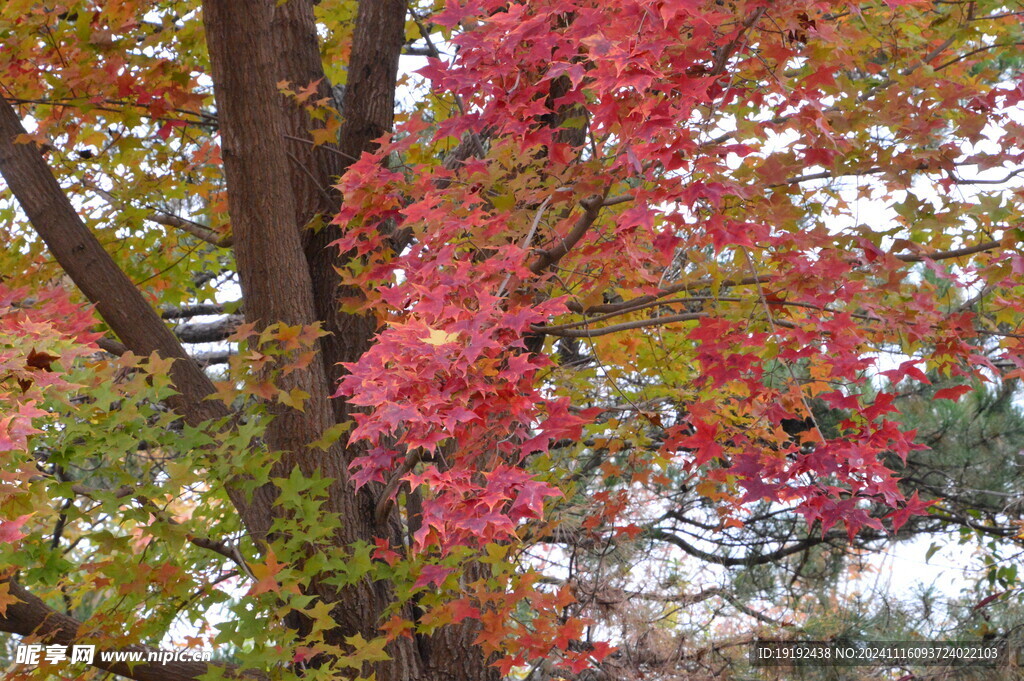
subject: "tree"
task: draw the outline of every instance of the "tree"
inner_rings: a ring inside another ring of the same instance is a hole
[[[980,386],[957,402],[933,399],[934,391],[952,387],[935,375],[932,384],[897,391],[902,425],[913,427],[928,448],[913,453],[905,463],[893,462],[906,492],[940,499],[928,514],[913,517],[894,534],[862,533],[852,542],[823,542],[776,561],[732,568],[720,578],[723,590],[708,600],[720,602],[685,618],[690,651],[706,646],[712,651],[696,667],[709,670],[728,668],[732,674],[771,678],[816,678],[825,673],[820,668],[796,669],[749,670],[746,650],[726,647],[721,631],[702,637],[702,631],[730,623],[740,638],[870,641],[1003,640],[1013,648],[1021,638],[1018,567],[1021,553],[1020,519],[1021,473],[1015,437],[1020,430],[1019,385],[1009,380],[990,390]],[[699,540],[723,552],[741,546],[753,553],[759,544],[799,535],[798,519],[771,512],[770,506],[745,517],[745,526],[728,532],[703,532]],[[890,673],[893,679],[913,674],[919,678],[972,677],[963,669],[917,667],[909,663]],[[882,671],[876,668],[829,669],[828,678],[876,678]],[[1013,668],[975,670],[979,678],[1016,678],[1020,670]],[[815,417],[825,430],[838,421],[837,415],[818,409]],[[913,541],[922,548],[907,555],[904,544]],[[951,588],[951,578],[957,578],[961,586]]]
[[[134,679],[257,678],[495,679],[519,669],[535,678],[682,674],[672,639],[600,640],[610,590],[638,561],[662,575],[679,552],[728,566],[774,562],[819,544],[897,531],[930,503],[901,487],[888,462],[907,459],[919,446],[894,418],[897,386],[929,383],[928,373],[981,380],[1020,376],[1021,190],[1009,189],[1022,161],[1021,12],[1004,2],[549,1],[243,0],[10,1],[1,9],[3,105],[0,109],[0,171],[11,193],[0,289],[3,377],[0,629],[62,646],[76,641],[141,652],[186,627],[231,653],[223,663],[95,664]],[[760,503],[766,518],[798,513],[805,525],[742,550],[702,547],[692,530],[724,538]],[[396,105],[402,51],[429,57],[411,104]],[[697,603],[669,581],[623,594],[643,603]],[[892,207],[883,224],[860,224],[857,201],[868,196]],[[182,339],[231,341],[196,358]],[[215,294],[236,279],[243,295],[237,304]],[[208,326],[164,322],[228,312]],[[935,399],[959,399],[968,386],[936,391]],[[841,415],[825,425],[812,406]],[[614,657],[613,643],[637,653]]]

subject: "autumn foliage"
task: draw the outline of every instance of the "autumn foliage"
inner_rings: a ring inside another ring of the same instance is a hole
[[[645,664],[660,678],[683,678],[656,649],[634,667],[612,656],[618,641],[601,627],[595,573],[559,571],[561,556],[632,546],[656,563],[702,552],[668,523],[683,490],[713,503],[715,527],[738,528],[758,503],[802,516],[804,539],[895,532],[932,502],[901,486],[893,467],[923,446],[898,421],[900,392],[942,378],[936,399],[957,400],[974,385],[1022,376],[1022,192],[1013,182],[1024,161],[1021,13],[1001,2],[685,0],[450,0],[446,2],[261,0],[8,1],[0,11],[1,172],[7,183],[0,273],[0,629],[48,643],[94,642],[109,649],[180,642],[217,646],[225,663],[114,669],[131,678],[259,678],[496,679],[503,676],[636,679]],[[216,313],[220,360],[181,346],[166,323]],[[420,58],[399,69],[402,51]],[[53,670],[18,668],[26,678]]]

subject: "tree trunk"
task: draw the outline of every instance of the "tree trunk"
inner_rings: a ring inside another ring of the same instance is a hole
[[[332,478],[326,510],[342,518],[338,545],[384,536],[400,548],[404,534],[396,510],[379,527],[374,514],[380,486],[368,486],[356,493],[348,480],[347,465],[360,451],[339,445],[324,453],[305,450],[330,425],[349,417],[343,400],[327,401],[341,373],[340,362],[355,361],[369,347],[378,323],[374,317],[341,313],[338,297],[357,295],[359,291],[339,291],[339,254],[327,245],[341,236],[338,226],[321,224],[334,216],[340,199],[331,187],[353,160],[393,127],[398,60],[404,41],[405,7],[403,0],[367,0],[360,3],[353,41],[338,154],[296,140],[309,140],[314,121],[277,91],[277,80],[287,80],[301,89],[318,80],[325,89],[310,0],[293,0],[275,8],[274,0],[206,0],[204,12],[221,133],[236,256],[244,295],[246,319],[262,327],[275,322],[308,325],[319,320],[330,333],[321,343],[320,361],[278,383],[283,390],[298,388],[312,395],[301,412],[281,407],[266,436],[269,445],[283,454],[271,475],[286,477],[295,465],[305,474]],[[498,677],[473,642],[475,628],[455,625],[432,637],[434,646],[419,645],[411,638],[399,638],[387,648],[392,659],[374,668],[379,681],[410,681],[421,679],[484,681]],[[327,643],[336,645],[356,632],[369,639],[378,635],[382,611],[395,600],[391,585],[362,583],[337,593],[314,580],[311,588],[322,600],[339,605],[332,611],[339,628],[327,634]],[[275,489],[261,489],[255,517],[243,518],[254,535],[264,537],[274,514]],[[411,604],[404,613],[411,619]]]

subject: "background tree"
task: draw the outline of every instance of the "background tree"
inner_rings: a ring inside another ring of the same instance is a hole
[[[184,633],[231,651],[224,663],[96,664],[135,679],[256,678],[496,679],[501,675],[677,678],[688,670],[671,613],[721,595],[738,613],[757,613],[734,587],[692,591],[675,568],[684,554],[726,568],[775,564],[835,542],[871,542],[916,522],[941,484],[901,485],[892,469],[916,464],[920,444],[899,420],[900,394],[943,376],[960,381],[930,396],[956,401],[973,381],[1020,377],[1020,191],[1008,189],[1021,164],[1020,10],[1003,2],[510,1],[164,0],[49,2],[10,0],[0,12],[0,171],[11,193],[0,289],[3,376],[0,629],[47,642],[142,650]],[[429,56],[407,106],[396,106],[401,52]],[[859,199],[873,197],[892,209],[876,224],[862,224]],[[182,342],[229,340],[192,358]],[[218,321],[177,324],[212,312]]]

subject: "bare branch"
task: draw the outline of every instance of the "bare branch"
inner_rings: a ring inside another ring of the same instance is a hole
[[[967,52],[956,57],[938,66],[933,69],[937,72],[981,52],[1004,47],[1011,47],[1024,45],[1024,42],[1006,42],[1002,43],[995,43],[990,45],[986,45]]]
[[[221,319],[211,322],[198,322],[178,325],[174,329],[174,333],[183,343],[205,343],[225,341],[244,320],[242,315],[226,315]]]
[[[120,356],[128,352],[128,348],[123,344],[116,340],[106,337],[102,337],[95,342],[101,349],[113,355]]]
[[[232,243],[232,235],[222,235],[199,223],[162,211],[153,211],[146,215],[146,220],[151,222],[183,231],[207,243],[220,247],[230,247]],[[115,208],[122,208],[124,204],[111,194],[91,182],[87,181],[82,184],[102,198],[106,203]]]
[[[973,179],[956,177],[956,182],[959,184],[978,185],[997,185],[1004,184],[1013,178],[1024,172],[1024,166],[1013,170],[1000,179],[987,179],[977,178]]]
[[[796,176],[778,183],[768,185],[767,188],[775,188],[818,180],[837,179],[841,177],[848,177],[872,175],[902,170],[879,167],[873,167],[861,170],[836,171],[824,171]],[[953,174],[953,180],[954,184],[975,185],[999,185],[1004,184],[1014,177],[1024,172],[1024,167],[1012,171],[1000,179],[976,179],[962,178]],[[934,171],[939,169],[932,168],[927,164],[923,163],[914,170],[921,171]]]
[[[684,313],[636,320],[594,329],[560,329],[538,325],[531,326],[531,330],[537,333],[543,333],[554,336],[574,338],[592,338],[632,329],[660,326],[671,323],[693,321],[709,317],[708,313],[700,312]]]
[[[161,308],[161,316],[165,319],[177,319],[208,315],[217,315],[225,313],[225,305],[214,303],[202,303],[177,307],[165,306]],[[228,304],[237,308],[237,302]]]
[[[605,319],[617,313],[641,309],[659,301],[667,296],[686,291],[693,291],[709,287],[713,283],[705,278],[666,287],[657,294],[643,296],[619,302],[594,305],[584,308],[577,302],[571,301],[566,305],[570,311],[590,315],[602,315]],[[894,256],[899,260],[910,263],[928,260],[937,261],[967,256],[1000,248],[1000,242],[990,241],[968,247],[922,254],[903,254]],[[752,285],[770,281],[770,276],[760,276],[720,282],[721,289]],[[560,335],[557,330],[573,328],[582,324],[574,322],[569,324],[549,327],[538,327],[534,330],[553,335]],[[650,319],[640,326],[649,326],[658,324],[658,319]],[[601,319],[592,319],[582,323],[598,321]],[[591,335],[604,335],[598,332]],[[668,318],[660,318],[662,322]],[[636,325],[628,328],[638,328]]]
[[[797,542],[768,553],[735,558],[706,552],[692,545],[677,534],[662,529],[652,528],[645,533],[649,538],[669,543],[681,549],[686,553],[707,562],[728,567],[748,567],[770,563],[785,557],[808,549],[824,542],[840,537],[840,535],[832,533],[821,536],[816,535],[807,537]]]
[[[910,255],[908,254],[895,256],[900,260],[906,262],[922,262],[926,260],[938,261],[941,260],[958,258],[996,249],[1000,247],[1000,242],[991,241],[981,243],[974,246],[957,249],[927,253]]]
[[[203,352],[193,355],[193,359],[202,367],[206,367],[214,365],[220,365],[229,363],[230,359],[235,353],[230,350],[219,350],[215,351]]]
[[[695,281],[684,282],[667,287],[657,294],[643,296],[633,299],[616,303],[610,303],[590,306],[585,309],[573,300],[566,305],[571,311],[589,314],[604,314],[653,302],[670,295],[681,292],[706,289],[714,283],[709,279],[699,279]],[[759,281],[764,282],[769,281],[770,277],[761,276],[754,278],[750,277],[737,280],[728,280],[719,284],[721,289],[730,288],[740,286],[753,285]]]
[[[230,544],[224,541],[196,535],[188,534],[186,539],[195,546],[211,551],[235,563],[241,571],[251,579],[256,579],[243,557],[237,545]],[[156,519],[169,525],[180,526],[181,524],[149,498],[136,494],[133,499],[152,514]]]

